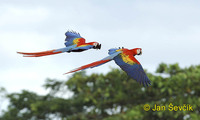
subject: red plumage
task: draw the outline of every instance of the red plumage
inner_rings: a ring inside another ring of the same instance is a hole
[[[55,54],[62,53],[61,51],[55,52],[54,51],[56,50],[48,50],[50,51],[36,52],[32,53],[18,52],[17,53],[25,55],[23,56],[26,57],[38,57],[42,56],[51,55]]]
[[[96,67],[97,66],[107,62],[111,60],[110,59],[108,60],[102,60],[91,63],[80,67],[74,70],[70,71],[66,73],[63,74],[66,74],[74,72],[88,68]]]

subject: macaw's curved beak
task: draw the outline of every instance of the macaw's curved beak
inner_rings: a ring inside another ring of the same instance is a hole
[[[138,55],[142,55],[142,51],[140,51]]]
[[[96,49],[101,49],[101,44],[97,44],[97,45],[92,48]]]

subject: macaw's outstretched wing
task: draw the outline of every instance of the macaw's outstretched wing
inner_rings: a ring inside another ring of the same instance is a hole
[[[68,31],[64,34],[66,35],[65,43],[66,47],[73,45],[81,44],[85,43],[85,39],[84,38],[80,36],[80,34],[73,31]]]
[[[145,73],[141,65],[135,58],[132,54],[132,57],[131,55],[127,55],[123,53],[121,53],[121,54],[114,58],[115,63],[120,66],[121,69],[127,73],[127,75],[134,79],[141,84],[141,82],[144,86],[148,86],[152,84],[151,83],[149,79]]]
[[[91,45],[84,45],[76,47],[71,50],[73,52],[80,52],[93,48],[93,46]]]
[[[26,57],[39,57],[43,56],[56,54],[60,53],[67,52],[74,48],[74,46],[69,46],[71,47],[67,47],[58,49],[48,50],[49,51],[35,52],[28,53],[26,52],[17,52],[17,53],[25,55],[23,56]]]
[[[104,59],[91,63],[80,67],[70,71],[64,74],[66,74],[71,73],[82,70],[89,68],[91,68],[99,66],[108,62],[112,60],[113,60],[113,58],[117,56],[120,52],[116,52],[112,54],[111,54],[107,57],[104,58]]]

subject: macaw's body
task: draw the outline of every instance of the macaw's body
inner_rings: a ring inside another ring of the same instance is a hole
[[[26,57],[38,57],[43,56],[56,54],[66,52],[81,52],[92,48],[95,49],[100,49],[102,45],[97,42],[92,42],[86,43],[84,38],[79,35],[81,34],[74,32],[68,31],[64,34],[66,35],[65,44],[66,47],[64,48],[56,49],[40,52],[27,53],[23,52],[17,52],[17,53],[25,55],[23,56]]]
[[[149,79],[145,73],[141,65],[134,56],[142,54],[142,50],[141,48],[129,49],[124,48],[122,48],[117,49],[109,49],[109,56],[104,58],[104,59],[91,63],[87,65],[82,66],[76,69],[66,73],[66,74],[74,72],[85,69],[90,68],[96,67],[103,64],[108,62],[112,60],[114,60],[117,65],[124,71],[128,74],[127,75],[134,79],[141,84],[141,83],[145,86],[151,85],[151,83]]]

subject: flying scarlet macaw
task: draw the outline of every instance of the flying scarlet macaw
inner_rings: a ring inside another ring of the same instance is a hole
[[[64,74],[66,74],[74,72],[85,69],[90,68],[96,67],[103,64],[108,62],[112,60],[114,60],[117,65],[124,71],[128,74],[127,75],[134,79],[141,84],[141,83],[145,86],[151,85],[151,82],[145,73],[143,69],[141,64],[138,62],[134,56],[137,55],[141,55],[142,53],[142,49],[140,48],[130,49],[122,48],[116,49],[117,48],[113,49],[109,49],[109,53],[108,51],[109,56],[104,58],[101,60],[85,65],[75,69],[75,70],[70,71]]]
[[[100,49],[102,45],[97,42],[93,42],[85,43],[85,39],[84,38],[80,36],[80,34],[73,31],[68,31],[64,34],[66,35],[65,44],[66,47],[64,48],[56,49],[40,52],[29,53],[21,52],[17,52],[17,53],[25,55],[23,56],[26,57],[38,57],[43,56],[56,54],[66,52],[81,52],[92,48],[95,49]]]

